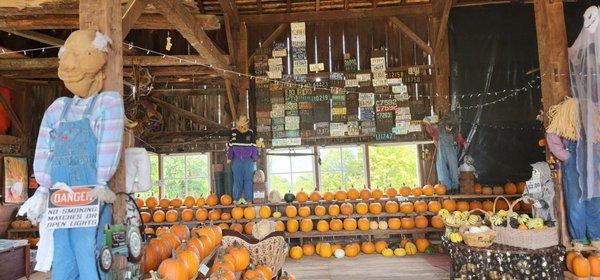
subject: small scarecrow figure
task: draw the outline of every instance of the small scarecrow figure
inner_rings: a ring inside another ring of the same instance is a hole
[[[232,170],[234,179],[233,190],[233,200],[238,201],[243,197],[246,201],[251,202],[253,198],[253,179],[255,168],[256,168],[255,163],[258,159],[258,149],[256,145],[254,131],[249,128],[249,119],[245,116],[241,116],[235,121],[235,126],[231,131],[227,152],[227,162],[232,164]]]

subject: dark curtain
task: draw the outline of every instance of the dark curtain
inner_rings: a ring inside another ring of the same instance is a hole
[[[536,118],[541,108],[541,98],[538,59],[534,13],[532,5],[516,5],[516,4],[456,8],[452,9],[449,24],[451,79],[451,90],[453,109],[461,118],[460,132],[466,139],[472,129],[476,131],[471,140],[468,152],[474,159],[480,182],[486,184],[502,184],[508,181],[523,181],[529,179],[531,175],[530,164],[545,160],[544,149],[538,146],[538,141],[544,137],[543,126]],[[522,90],[515,93],[516,88]],[[479,125],[474,128],[476,121]]]

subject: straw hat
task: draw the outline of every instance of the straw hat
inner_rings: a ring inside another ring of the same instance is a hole
[[[243,115],[239,117],[238,118],[236,121],[236,126],[243,126],[249,124],[249,122],[248,118],[244,115]]]

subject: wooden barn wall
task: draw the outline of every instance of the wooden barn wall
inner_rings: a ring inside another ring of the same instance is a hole
[[[174,95],[170,96],[165,96],[163,100],[175,106],[216,122],[218,122],[224,118],[219,115],[224,113],[220,108],[222,108],[224,103],[224,97],[217,95]],[[204,130],[204,126],[163,108],[159,107],[163,116],[163,122],[160,131],[167,132],[200,131]]]

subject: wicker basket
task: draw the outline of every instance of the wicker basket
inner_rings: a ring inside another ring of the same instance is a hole
[[[463,241],[468,245],[474,247],[484,248],[488,247],[492,245],[496,236],[496,231],[491,229],[485,232],[479,233],[469,233],[468,227],[461,227],[459,232],[463,238]]]
[[[492,229],[496,231],[496,235],[495,242],[499,244],[528,249],[538,249],[555,246],[559,244],[558,231],[556,227],[537,230],[521,230],[510,227],[510,222],[508,221],[505,226],[492,226]],[[516,204],[524,200],[532,198],[524,196],[516,200],[511,204],[505,196],[497,196],[494,202],[494,212],[495,212],[498,199],[503,199],[510,205],[507,214],[509,218],[513,212],[513,209]]]

